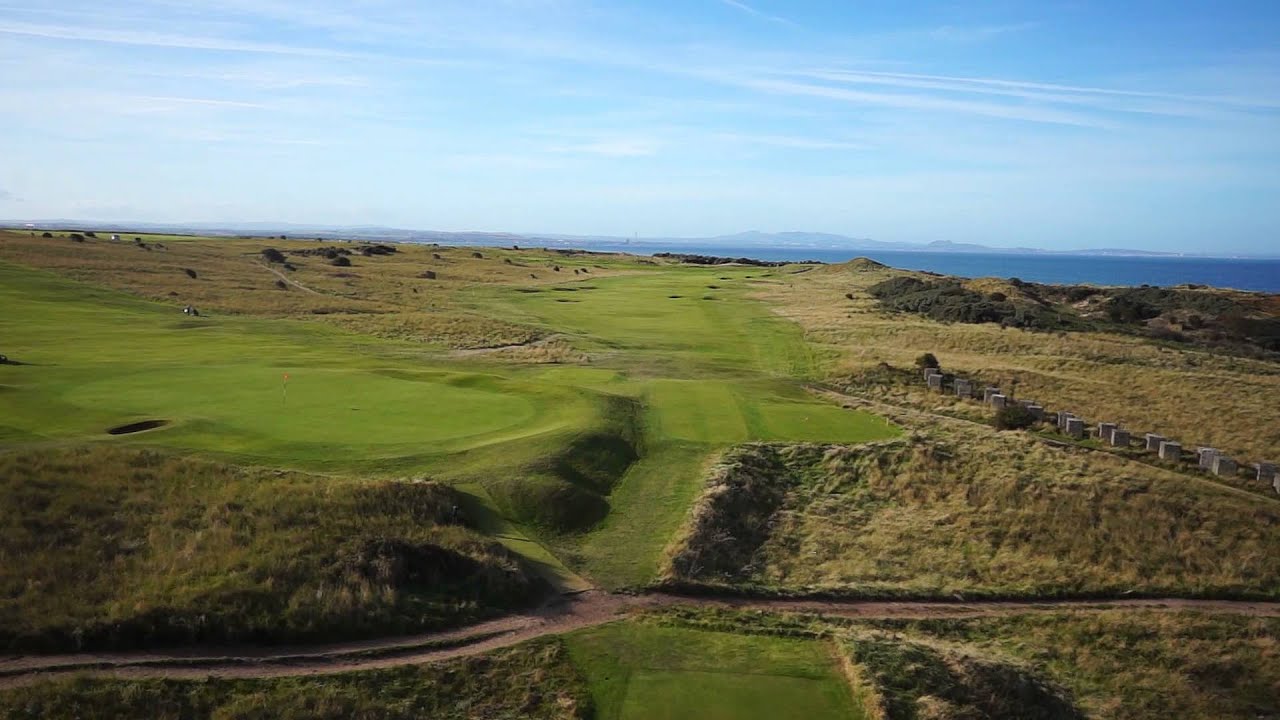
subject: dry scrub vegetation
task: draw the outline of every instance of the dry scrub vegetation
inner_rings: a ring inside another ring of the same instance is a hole
[[[62,232],[49,239],[22,232],[0,230],[0,260],[48,270],[68,277],[174,305],[175,309],[191,303],[204,312],[312,319],[333,323],[349,330],[389,338],[429,343],[451,348],[485,348],[527,343],[546,334],[544,329],[503,320],[471,305],[465,296],[470,288],[496,285],[536,288],[584,277],[601,278],[627,271],[613,267],[616,257],[602,268],[600,256],[567,255],[553,251],[485,249],[477,259],[473,249],[399,243],[390,251],[361,254],[361,249],[380,247],[366,243],[320,242],[263,238],[179,238],[138,235],[143,243],[132,242],[133,233],[119,241],[110,241],[107,234],[73,243]],[[520,362],[554,362],[556,354],[544,352],[510,357]],[[340,267],[324,254],[331,249],[351,263]],[[590,273],[579,276],[573,271],[586,269]]]
[[[554,640],[529,643],[481,656],[434,664],[312,678],[185,681],[159,680],[131,681],[82,679],[48,682],[0,693],[0,717],[15,720],[104,720],[128,717],[161,720],[219,719],[258,720],[378,719],[382,720],[520,718],[535,720],[572,720],[592,717],[592,701],[585,684],[561,643]]]
[[[544,589],[504,547],[461,524],[451,509],[458,500],[452,489],[429,482],[365,482],[279,471],[253,470],[135,450],[92,447],[75,449],[41,449],[0,454],[0,650],[72,650],[82,648],[127,648],[169,643],[241,641],[274,642],[410,631],[456,624],[534,601]]]
[[[875,371],[880,362],[907,369],[922,352],[934,352],[946,370],[1015,391],[1019,397],[1034,398],[1054,409],[1067,409],[1091,420],[1119,422],[1137,432],[1157,432],[1191,445],[1210,445],[1249,460],[1280,459],[1280,366],[1273,362],[1223,355],[1121,335],[1092,332],[1048,333],[1003,328],[994,324],[945,324],[910,314],[883,313],[865,289],[904,272],[856,262],[821,268],[760,289],[760,296],[772,302],[778,312],[805,327],[807,340],[829,348],[840,356],[830,380],[857,390],[875,387]],[[979,406],[933,395],[914,385],[898,388],[877,387],[877,392],[922,407],[965,408],[965,412],[982,413]]]
[[[747,585],[794,593],[831,593],[856,596],[1050,596],[1140,594],[1274,597],[1280,594],[1280,503],[1103,454],[1061,451],[1021,434],[951,428],[948,433],[858,446],[754,444],[732,450],[717,468],[670,555],[668,581]]]

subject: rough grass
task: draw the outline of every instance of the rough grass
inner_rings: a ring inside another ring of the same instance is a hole
[[[239,468],[149,452],[103,447],[31,450],[0,454],[0,648],[11,650],[73,650],[83,648],[127,648],[190,642],[281,642],[383,634],[444,627],[531,603],[545,590],[506,549],[463,525],[451,515],[459,496],[446,486],[419,482],[372,482]]]
[[[757,294],[776,304],[780,313],[804,327],[808,339],[838,356],[829,378],[858,387],[863,373],[883,362],[907,368],[920,353],[935,352],[945,370],[988,382],[1093,420],[1119,422],[1138,432],[1156,432],[1182,441],[1184,446],[1211,445],[1246,459],[1263,460],[1280,456],[1280,369],[1272,362],[1220,355],[1185,346],[1168,345],[1129,336],[1086,332],[1050,333],[1005,329],[993,324],[946,324],[911,315],[883,313],[866,288],[903,272],[848,264],[822,268],[778,283],[760,286]],[[895,399],[924,407],[956,404],[925,392],[895,392]]]
[[[1280,503],[1103,455],[1066,453],[1017,434],[974,430],[942,441],[921,438],[862,446],[745,447],[712,475],[671,555],[666,574],[672,580],[743,583],[795,592],[952,597],[958,594],[1025,597],[1132,593],[1275,597],[1280,591],[1280,567],[1273,561],[1280,548]]]
[[[515,718],[542,720],[567,720],[591,718],[591,700],[581,676],[571,664],[561,643],[552,640],[534,642],[482,656],[428,665],[327,676],[262,680],[132,681],[78,679],[43,683],[0,693],[0,716],[7,719],[89,720],[131,718],[154,720],[228,719],[297,720],[361,720]]]
[[[1195,720],[1253,720],[1280,715],[1280,619],[1230,614],[1114,609],[1077,610],[952,619],[851,619],[791,613],[764,613],[702,608],[669,608],[650,612],[646,621],[679,627],[783,637],[834,638],[846,649],[844,670],[870,717],[880,720],[911,718],[983,718],[1011,720],[1040,716],[1055,708],[1067,717],[1113,718],[1117,720],[1162,720],[1173,717]]]
[[[961,720],[976,718],[1019,720],[1083,720],[1084,714],[1076,708],[1068,693],[1025,668],[1008,661],[982,657],[936,643],[915,642],[887,635],[862,634],[844,642],[853,667],[852,673],[865,687],[875,714],[888,720]]]
[[[1089,716],[1119,720],[1151,720],[1174,717],[1190,720],[1250,720],[1280,715],[1280,619],[1243,616],[1110,610],[1090,613],[1062,613],[945,621],[880,621],[879,626],[928,641],[938,639],[963,646],[976,655],[1013,657],[1069,688],[1079,705]]]

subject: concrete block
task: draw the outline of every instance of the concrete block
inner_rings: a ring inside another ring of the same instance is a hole
[[[924,377],[927,382],[931,376],[936,375],[941,375],[941,371],[937,368],[925,368],[923,372]]]
[[[1008,403],[1008,399],[1005,395],[998,393],[991,395],[990,402],[991,406],[997,410],[1004,409]]]
[[[1165,436],[1153,433],[1145,433],[1145,450],[1158,452],[1161,444],[1167,439]]]
[[[999,388],[993,387],[986,387],[983,392],[983,404],[990,404],[992,396],[1000,393]]]
[[[1217,476],[1228,477],[1236,475],[1238,467],[1236,461],[1224,455],[1219,454],[1214,456],[1211,468],[1212,473]]]
[[[1066,434],[1077,439],[1082,439],[1085,435],[1085,429],[1083,419],[1073,417],[1067,420],[1065,428]]]
[[[1128,430],[1117,428],[1112,431],[1109,441],[1111,445],[1117,447],[1128,447],[1130,444],[1130,434]]]
[[[943,387],[943,376],[939,374],[935,374],[927,376],[928,387],[932,390],[942,391]]]
[[[1272,463],[1261,462],[1254,465],[1257,475],[1257,480],[1264,483],[1271,483],[1276,480],[1276,465]]]
[[[968,380],[960,379],[956,379],[954,385],[955,393],[957,397],[969,398],[972,397],[973,390],[972,383]]]
[[[1163,460],[1175,462],[1180,460],[1182,449],[1180,443],[1172,441],[1162,441],[1158,448],[1159,457]]]
[[[1101,441],[1109,443],[1111,440],[1111,434],[1116,428],[1116,423],[1098,423],[1097,432],[1098,437]]]
[[[1060,411],[1056,413],[1056,423],[1059,428],[1065,430],[1068,420],[1069,420],[1075,417],[1072,413],[1065,411]]]
[[[1026,405],[1027,410],[1038,420],[1043,420],[1045,416],[1045,411],[1042,405],[1035,404]]]
[[[1197,449],[1198,457],[1198,465],[1201,469],[1210,470],[1212,467],[1213,461],[1220,453],[1217,449],[1208,447],[1202,447]]]

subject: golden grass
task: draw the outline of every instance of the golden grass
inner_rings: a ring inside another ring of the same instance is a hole
[[[389,481],[373,482],[239,467],[187,459],[146,451],[93,446],[78,448],[42,448],[0,454],[0,649],[76,649],[83,647],[129,647],[180,642],[244,640],[278,641],[398,632],[444,626],[527,603],[542,591],[508,550],[450,518],[451,507],[461,501],[455,491],[434,483]]]
[[[1275,597],[1280,591],[1280,502],[1107,454],[1053,449],[1028,435],[880,407],[873,408],[915,431],[906,439],[859,446],[750,446],[738,453],[768,455],[757,461],[730,458],[692,510],[688,525],[672,547],[666,577],[678,581],[743,583],[801,593],[822,592],[875,596],[1013,596],[1147,594]],[[751,517],[741,504],[762,503],[768,517],[755,523],[768,529],[764,540],[735,526],[732,518]],[[758,477],[726,482],[723,470]],[[769,482],[780,485],[773,493],[760,489]],[[779,505],[775,492],[787,493]]]
[[[122,240],[114,243],[105,232],[78,244],[60,234],[51,240],[23,232],[0,231],[0,260],[52,271],[72,278],[180,307],[191,303],[203,312],[314,319],[376,336],[428,343],[450,348],[485,348],[526,343],[547,333],[544,329],[494,317],[468,302],[467,293],[472,288],[496,285],[535,288],[589,278],[602,278],[630,271],[640,260],[629,257],[619,264],[620,256],[570,255],[542,251],[398,244],[395,254],[364,257],[357,252],[365,243],[226,238],[153,239],[151,235],[122,234]],[[351,267],[337,267],[322,256],[304,256],[293,253],[330,247],[351,250]],[[262,251],[270,247],[283,253],[294,270],[264,261]],[[548,362],[549,352],[526,355],[512,353],[511,361]],[[131,242],[140,236],[150,251]],[[564,360],[573,354],[559,353]]]
[[[947,371],[1012,390],[1020,397],[1037,399],[1052,409],[1067,409],[1090,420],[1119,422],[1136,433],[1155,432],[1183,441],[1184,446],[1213,445],[1248,462],[1280,457],[1280,368],[1275,363],[1215,354],[1199,350],[1168,347],[1135,337],[1098,333],[1036,333],[992,325],[943,324],[912,315],[882,313],[865,289],[902,271],[829,266],[759,289],[759,296],[773,303],[777,312],[805,327],[807,339],[840,355],[830,379],[856,385],[861,374],[881,363],[910,368],[917,355],[933,351]],[[951,406],[957,402],[911,391],[898,397],[920,407]],[[986,412],[972,405],[966,410],[981,418]]]

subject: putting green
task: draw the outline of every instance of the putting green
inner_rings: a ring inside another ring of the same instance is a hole
[[[709,671],[638,671],[631,677],[619,716],[620,720],[741,720],[753,718],[804,718],[810,720],[836,719],[846,720],[850,717],[847,693],[830,683],[815,679],[754,674],[734,674]]]
[[[738,720],[797,718],[857,720],[866,717],[840,672],[831,646],[819,640],[734,634],[626,621],[568,634],[565,639],[571,657],[586,679],[601,720],[731,718]]]
[[[123,422],[142,416],[173,420],[194,419],[208,421],[237,432],[253,433],[262,437],[325,443],[388,445],[415,442],[430,443],[478,436],[525,424],[538,415],[534,403],[526,397],[490,389],[457,386],[440,377],[413,381],[355,370],[311,369],[291,372],[286,384],[282,368],[255,366],[150,369],[69,388],[62,400],[79,406],[113,408]]]

